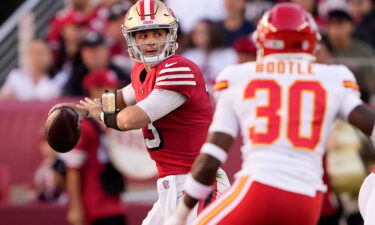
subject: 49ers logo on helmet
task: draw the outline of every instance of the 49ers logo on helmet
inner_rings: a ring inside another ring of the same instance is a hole
[[[141,22],[144,24],[153,24],[153,21],[151,20],[146,20]]]

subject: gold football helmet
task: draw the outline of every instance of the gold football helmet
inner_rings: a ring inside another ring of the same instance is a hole
[[[158,0],[140,0],[130,8],[126,14],[122,28],[122,32],[126,40],[128,47],[128,51],[131,58],[139,62],[152,66],[156,65],[173,55],[178,47],[176,40],[177,38],[177,28],[178,30],[177,20],[171,9],[167,7],[164,3]],[[149,30],[152,29],[167,29],[168,31],[167,40],[163,43],[146,43],[149,44],[155,44],[159,46],[164,46],[162,50],[157,52],[159,53],[154,56],[147,56],[143,54],[140,48],[141,44],[136,44],[134,36],[135,32],[143,30]]]

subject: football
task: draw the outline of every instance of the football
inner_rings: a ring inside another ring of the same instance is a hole
[[[75,147],[79,140],[81,131],[80,127],[77,122],[78,120],[78,116],[76,112],[70,108],[66,107],[62,107],[55,110],[48,115],[45,126],[45,133],[46,139],[51,148],[60,153],[65,153],[69,151]]]

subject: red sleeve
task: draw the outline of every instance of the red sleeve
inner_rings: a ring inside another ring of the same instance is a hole
[[[194,92],[200,85],[204,84],[203,78],[201,72],[197,66],[190,61],[182,57],[172,58],[167,60],[161,65],[156,74],[155,89],[162,89],[174,91],[178,92],[184,95],[188,98],[191,98]]]

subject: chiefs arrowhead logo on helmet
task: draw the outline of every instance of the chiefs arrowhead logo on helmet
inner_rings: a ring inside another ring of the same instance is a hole
[[[253,35],[253,39],[257,45],[258,51],[258,55],[261,57],[271,54],[284,53],[302,53],[313,54],[316,48],[317,42],[320,38],[316,23],[310,14],[303,10],[299,5],[292,3],[281,3],[276,5],[265,13],[264,14],[258,24],[256,30]]]
[[[176,39],[177,39],[177,28],[178,30],[177,20],[172,11],[162,2],[158,0],[140,0],[132,6],[128,11],[125,17],[122,27],[122,31],[127,43],[130,56],[133,60],[150,65],[156,65],[174,54],[178,46]],[[168,29],[168,35],[164,47],[159,55],[150,57],[143,54],[139,47],[135,42],[134,36],[134,32],[145,30],[149,30],[152,29]]]

